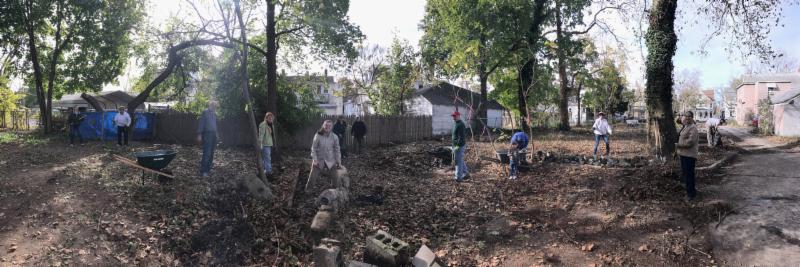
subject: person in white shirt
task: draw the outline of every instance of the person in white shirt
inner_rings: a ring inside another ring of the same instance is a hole
[[[718,127],[721,123],[720,124],[720,119],[716,118],[708,118],[710,119],[706,120],[705,125],[707,128],[707,140],[709,147],[716,147],[719,143],[719,137]]]
[[[606,119],[603,112],[599,112],[598,117],[595,121],[592,127],[595,136],[594,155],[594,160],[597,160],[597,152],[599,143],[602,138],[605,142],[606,150],[605,154],[606,158],[610,153],[609,138],[612,132],[612,128]]]
[[[128,139],[129,127],[131,123],[131,118],[127,112],[125,111],[125,107],[120,107],[118,112],[113,119],[114,123],[117,128],[117,133],[118,145],[120,146],[125,145],[123,146],[128,146]]]

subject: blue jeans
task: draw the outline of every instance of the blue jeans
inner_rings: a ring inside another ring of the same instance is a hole
[[[454,153],[455,167],[455,179],[459,181],[463,179],[467,174],[468,176],[468,171],[467,166],[464,160],[464,156],[466,145],[460,147],[453,152]]]
[[[602,137],[603,141],[604,140],[606,148],[606,154],[605,152],[606,157],[608,155],[610,151],[609,142],[609,135],[599,135],[595,134],[594,156],[595,160],[596,158],[597,152],[599,143]]]
[[[514,177],[517,173],[517,169],[519,165],[520,159],[522,155],[515,151],[509,151],[510,163],[510,175]]]
[[[70,140],[70,144],[74,144],[74,138],[77,136],[81,145],[82,144],[84,143],[83,137],[79,131],[79,126],[70,126],[69,136]]]
[[[680,159],[682,174],[686,184],[687,195],[689,198],[693,198],[696,196],[695,179],[695,172],[696,158],[681,156],[680,155]]]
[[[200,165],[200,170],[201,174],[205,173],[209,173],[212,167],[213,163],[213,156],[217,141],[216,133],[212,132],[203,132],[202,135],[202,140],[203,152]]]
[[[271,153],[272,147],[270,146],[263,146],[262,149],[262,157],[265,174],[268,175],[272,174]]]

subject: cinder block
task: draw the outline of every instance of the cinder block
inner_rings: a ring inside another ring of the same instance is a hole
[[[340,267],[344,266],[343,258],[340,247],[335,245],[325,244],[321,244],[313,248],[314,261],[316,267]]]
[[[425,245],[422,245],[416,254],[412,259],[412,265],[415,267],[427,267],[438,266],[435,261],[436,257],[435,253],[429,248]]]
[[[376,234],[366,238],[366,252],[364,258],[365,262],[381,266],[401,266],[408,263],[409,253],[408,243],[396,238],[395,238],[385,231],[379,230]]]

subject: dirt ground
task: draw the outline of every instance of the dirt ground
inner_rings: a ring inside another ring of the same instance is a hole
[[[441,139],[423,142],[370,148],[363,155],[352,155],[344,160],[353,181],[353,199],[373,194],[376,187],[383,188],[383,203],[356,201],[340,212],[330,236],[343,241],[346,259],[362,260],[365,238],[381,229],[409,243],[414,251],[423,243],[432,248],[445,266],[712,266],[716,264],[706,228],[731,209],[711,193],[694,202],[684,202],[684,189],[672,165],[635,168],[617,168],[535,161],[517,180],[508,180],[501,165],[490,159],[501,143],[470,143],[467,158],[472,178],[464,183],[455,183],[451,169],[438,165],[427,152],[449,144]],[[119,148],[111,143],[92,142],[86,146],[68,147],[62,137],[37,142],[11,141],[0,145],[0,266],[13,265],[43,266],[82,265],[192,266],[203,265],[305,266],[312,265],[309,226],[315,212],[314,195],[291,196],[297,178],[304,184],[308,167],[308,151],[280,151],[283,160],[276,163],[274,190],[277,199],[269,203],[254,200],[239,192],[231,181],[254,173],[249,149],[218,149],[211,178],[203,179],[197,173],[200,150],[192,146],[134,143],[131,149]],[[162,182],[149,178],[141,182],[141,172],[113,160],[112,155],[131,156],[132,151],[171,148],[179,153],[169,167],[177,179]],[[592,136],[586,129],[567,134],[545,132],[533,136],[534,150],[591,156]],[[632,157],[645,154],[644,130],[620,128],[612,139],[612,158]],[[699,172],[699,192],[721,180],[717,174]],[[726,152],[702,149],[699,167],[719,159]],[[294,208],[287,205],[291,198]]]

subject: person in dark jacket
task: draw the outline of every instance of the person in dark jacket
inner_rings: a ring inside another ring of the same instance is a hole
[[[200,172],[202,177],[208,177],[213,164],[213,156],[215,148],[217,144],[217,121],[215,112],[218,104],[214,101],[209,101],[207,110],[204,110],[200,118],[199,125],[197,132],[197,141],[202,144],[203,152],[200,164]]]
[[[367,129],[365,124],[360,117],[356,117],[356,121],[352,124],[351,133],[354,138],[355,142],[354,144],[355,148],[355,153],[360,154],[364,147],[364,138],[367,132]]]
[[[77,136],[81,145],[84,145],[84,140],[79,130],[80,125],[85,120],[85,115],[81,114],[79,110],[71,107],[72,108],[68,108],[69,114],[67,122],[69,126],[69,130],[70,146],[74,146],[74,138]]]
[[[339,117],[333,127],[333,132],[338,138],[338,140],[340,148],[341,157],[344,158],[347,156],[346,145],[346,140],[347,124],[342,117]]]
[[[454,121],[454,125],[452,131],[452,141],[454,157],[455,171],[455,179],[457,182],[461,182],[469,178],[468,170],[464,160],[464,155],[466,147],[466,126],[460,117],[460,113],[456,110],[452,115]]]

